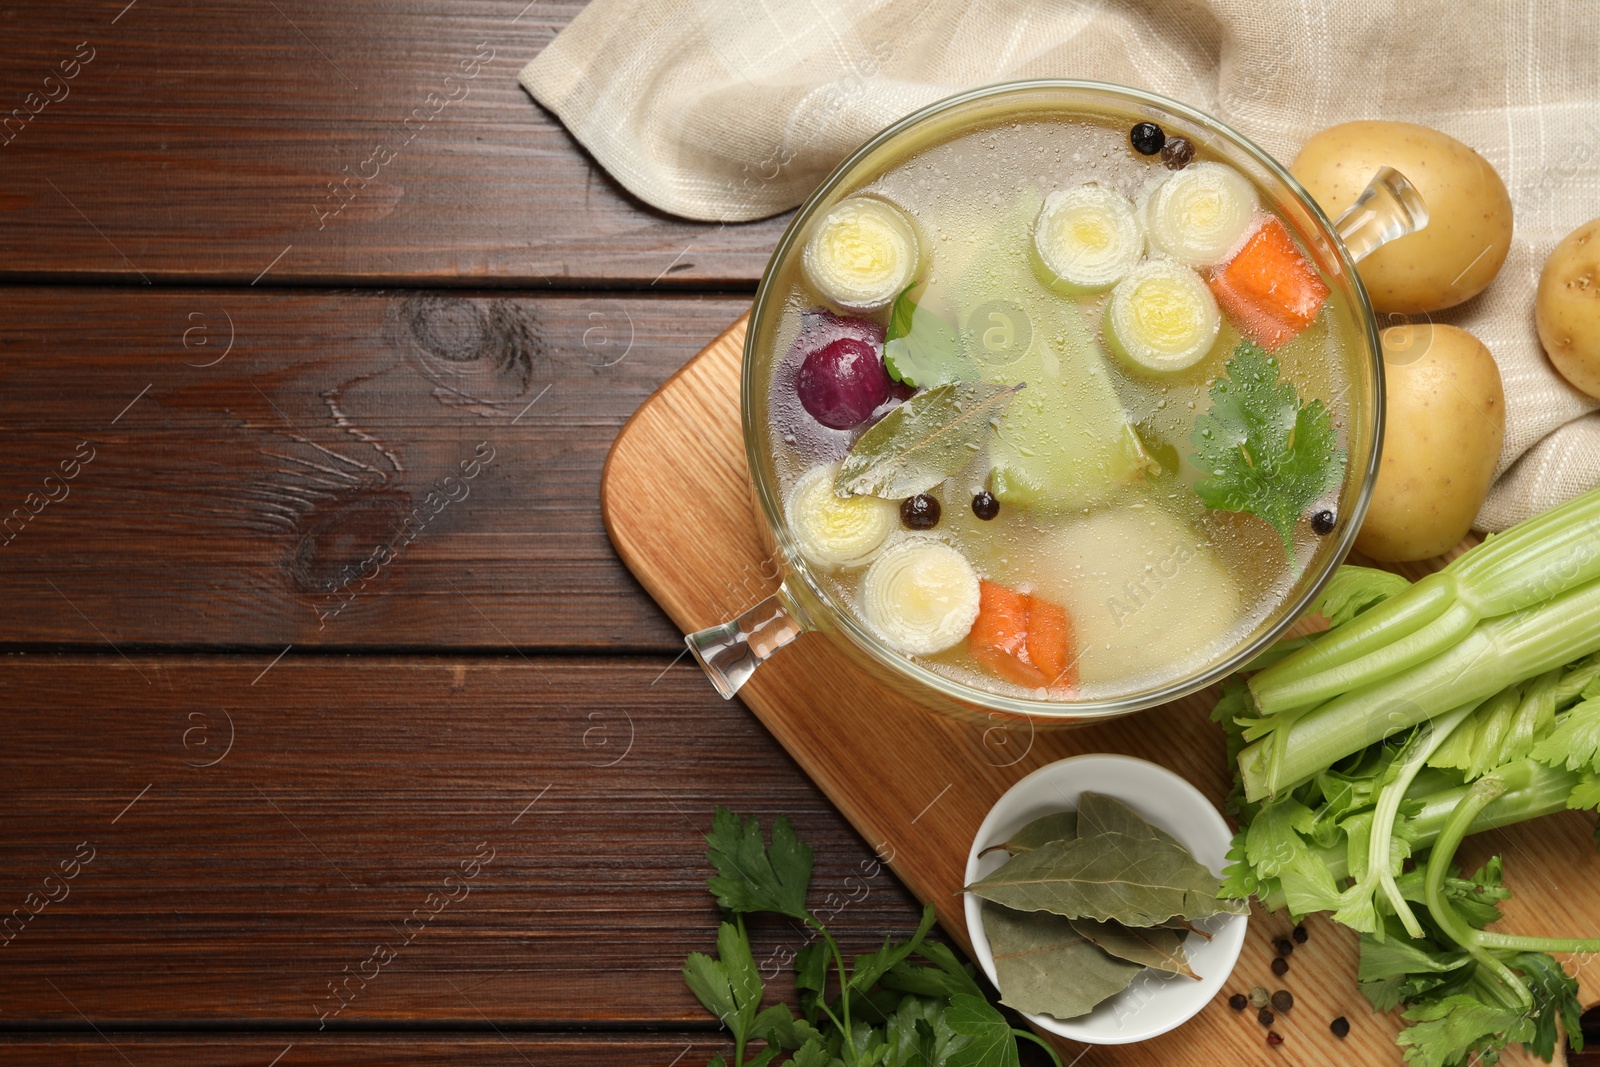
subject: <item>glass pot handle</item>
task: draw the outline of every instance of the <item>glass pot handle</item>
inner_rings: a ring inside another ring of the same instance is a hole
[[[1420,194],[1408,179],[1393,167],[1383,166],[1377,172],[1355,202],[1335,220],[1334,225],[1353,261],[1361,261],[1382,245],[1425,228],[1429,221],[1428,209]]]
[[[685,639],[687,645],[721,696],[729,700],[766,659],[810,629],[784,587],[780,586],[775,593],[729,622],[687,635]]]

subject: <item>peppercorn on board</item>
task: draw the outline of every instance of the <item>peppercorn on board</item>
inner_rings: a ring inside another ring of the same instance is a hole
[[[948,933],[967,946],[960,892],[967,849],[986,812],[1010,784],[1045,763],[1086,752],[1120,752],[1166,765],[1191,780],[1219,807],[1229,785],[1222,733],[1207,717],[1215,696],[1210,690],[1136,715],[1070,730],[1036,731],[1016,720],[963,721],[931,712],[871,678],[826,636],[812,635],[777,653],[741,690],[740,697],[919,898],[934,904]],[[602,507],[610,537],[623,561],[679,627],[688,632],[729,620],[773,590],[778,572],[763,543],[752,501],[739,415],[739,376],[745,321],[741,319],[666,383],[630,420],[611,449],[602,483]],[[1214,1002],[1190,1023],[1151,1041],[1134,1045],[1062,1048],[1081,1065],[1153,1065],[1179,1062],[1399,1064],[1398,1017],[1374,1015],[1356,985],[1356,934],[1317,915],[1307,921],[1309,940],[1296,946],[1284,977],[1273,975],[1274,941],[1290,934],[1290,919],[1256,909],[1239,963]],[[1569,812],[1468,839],[1461,860],[1471,866],[1497,852],[1513,859],[1505,927],[1533,935],[1557,935],[1600,910],[1600,864],[1587,815]],[[1273,1048],[1253,1011],[1234,1012],[1227,998],[1257,985],[1292,992],[1295,1006],[1272,1025],[1284,1042]],[[1586,1007],[1600,1000],[1600,969],[1590,960],[1573,960]],[[1335,1038],[1328,1024],[1341,1015],[1351,1023],[1347,1038]],[[1537,1062],[1518,1049],[1508,1050],[1503,1063]],[[1442,562],[1398,568],[1413,578]]]

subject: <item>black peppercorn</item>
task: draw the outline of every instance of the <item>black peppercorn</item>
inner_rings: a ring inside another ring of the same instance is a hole
[[[979,520],[990,521],[998,515],[1000,508],[999,500],[987,491],[981,491],[973,497],[971,506],[974,514]]]
[[[1335,530],[1337,519],[1332,511],[1324,509],[1313,514],[1311,518],[1311,525],[1314,532],[1320,536],[1326,536]]]
[[[900,513],[903,524],[912,530],[924,530],[931,529],[937,525],[940,519],[942,510],[938,500],[927,494],[919,494],[905,499],[900,508]]]
[[[1275,1015],[1269,1008],[1262,1008],[1258,1013],[1258,1021],[1264,1026],[1271,1026],[1275,1021]]]
[[[1130,132],[1130,140],[1136,151],[1147,156],[1161,152],[1166,140],[1165,134],[1159,126],[1150,122],[1142,122],[1133,126]]]
[[[1271,1005],[1277,1012],[1285,1013],[1292,1009],[1294,1001],[1292,994],[1288,990],[1281,989],[1274,992],[1271,996]]]
[[[1191,142],[1181,137],[1175,137],[1166,141],[1160,153],[1163,164],[1170,170],[1180,170],[1187,166],[1194,158],[1195,150]]]
[[[1350,1030],[1350,1025],[1346,1017],[1341,1016],[1330,1022],[1330,1031],[1337,1037],[1341,1039],[1345,1038],[1348,1034]]]
[[[1235,993],[1229,999],[1229,1006],[1237,1012],[1242,1012],[1248,1005],[1249,1001],[1247,996],[1242,993]]]
[[[1298,925],[1294,928],[1292,936],[1295,943],[1303,944],[1307,942],[1309,938],[1308,930],[1302,925]]]
[[[1275,975],[1280,977],[1286,974],[1289,969],[1289,963],[1287,959],[1282,957],[1278,957],[1273,960],[1271,964],[1271,969]]]
[[[1294,945],[1288,938],[1279,938],[1274,941],[1274,949],[1279,956],[1288,956],[1294,951]]]

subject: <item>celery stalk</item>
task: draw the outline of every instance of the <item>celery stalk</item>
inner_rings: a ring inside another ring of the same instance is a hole
[[[1600,491],[1594,491],[1529,520],[1473,548],[1437,574],[1426,577],[1402,593],[1257,675],[1249,682],[1263,716],[1306,708],[1356,685],[1369,685],[1407,669],[1462,637],[1479,622],[1526,610],[1600,577]]]
[[[1457,848],[1480,813],[1492,806],[1507,792],[1509,783],[1497,774],[1490,774],[1474,782],[1445,821],[1429,853],[1426,875],[1426,897],[1430,913],[1441,931],[1515,991],[1524,1007],[1532,1002],[1526,986],[1492,950],[1497,949],[1525,952],[1600,952],[1600,939],[1532,937],[1478,930],[1460,918],[1443,891]]]
[[[1582,778],[1579,772],[1555,769],[1525,758],[1498,768],[1492,773],[1508,787],[1499,800],[1476,814],[1465,832],[1470,836],[1567,810],[1569,794]],[[1418,775],[1405,799],[1422,804],[1420,810],[1406,822],[1414,853],[1421,853],[1432,847],[1451,814],[1456,811],[1472,786],[1452,785],[1439,788],[1426,788],[1435,778],[1448,779],[1446,774],[1424,770]],[[1336,883],[1350,876],[1348,852],[1343,842],[1314,850],[1318,859],[1325,864]],[[1264,894],[1261,901],[1268,910],[1280,910],[1285,903],[1280,894]]]
[[[1315,678],[1328,670],[1342,666],[1384,649],[1394,642],[1396,635],[1406,636],[1434,621],[1447,610],[1458,595],[1454,576],[1439,571],[1420,580],[1408,589],[1371,609],[1356,619],[1326,634],[1312,635],[1307,647],[1288,656],[1250,679],[1250,687],[1263,714],[1268,714],[1267,706],[1261,704],[1264,695],[1277,709],[1279,688]]]
[[[1521,1006],[1526,1007],[1532,1004],[1531,994],[1521,979],[1478,941],[1479,932],[1461,919],[1443,893],[1443,887],[1456,851],[1472,821],[1483,808],[1498,799],[1506,791],[1506,783],[1490,775],[1475,781],[1458,807],[1447,820],[1429,856],[1426,874],[1426,899],[1430,913],[1442,932],[1468,952],[1482,966],[1515,992]]]
[[[1247,746],[1238,757],[1246,798],[1253,801],[1278,794],[1310,778],[1338,760],[1442,711],[1484,699],[1505,687],[1571,661],[1600,648],[1600,582],[1592,582],[1555,597],[1541,606],[1481,623],[1464,640],[1430,660],[1374,683],[1354,688],[1312,709],[1277,720],[1259,721],[1245,738],[1270,735]]]
[[[1427,723],[1408,744],[1407,749],[1391,770],[1392,780],[1384,784],[1379,791],[1369,838],[1368,870],[1365,879],[1345,892],[1346,902],[1334,919],[1355,926],[1346,915],[1369,919],[1373,931],[1380,930],[1372,898],[1380,890],[1410,936],[1420,939],[1424,931],[1395,883],[1395,867],[1391,852],[1394,828],[1405,794],[1430,757],[1477,706],[1468,704],[1441,715]]]

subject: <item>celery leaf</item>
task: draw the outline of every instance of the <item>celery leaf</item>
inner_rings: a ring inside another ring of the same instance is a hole
[[[1465,993],[1449,996],[1438,1002],[1412,1006],[1402,1017],[1413,1024],[1398,1034],[1397,1043],[1406,1048],[1405,1062],[1423,1067],[1455,1067],[1466,1064],[1480,1056],[1487,1062],[1495,1062],[1500,1051],[1513,1041],[1532,1041],[1536,1032],[1535,1024],[1523,1012],[1487,1003]]]
[[[1592,769],[1600,772],[1600,698],[1590,698],[1576,705],[1558,720],[1552,732],[1531,750],[1532,759],[1553,767],[1563,767],[1568,770]]]
[[[1585,774],[1571,791],[1567,803],[1569,809],[1583,810],[1600,808],[1600,775],[1591,772]]]
[[[1327,866],[1296,829],[1296,824],[1307,825],[1313,820],[1312,812],[1303,804],[1288,797],[1266,804],[1251,822],[1245,835],[1245,855],[1258,879],[1277,878],[1291,914],[1302,915],[1317,911],[1336,910],[1340,905],[1340,893]]]
[[[1409,587],[1411,583],[1405,577],[1389,572],[1346,563],[1338,569],[1316,601],[1315,613],[1324,616],[1331,627],[1338,627]]]

